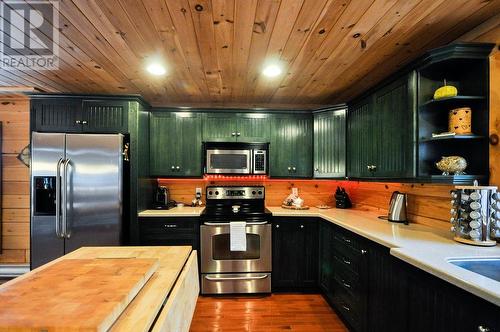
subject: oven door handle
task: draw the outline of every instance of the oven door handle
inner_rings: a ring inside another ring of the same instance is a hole
[[[244,277],[217,277],[205,276],[205,280],[206,279],[210,281],[222,281],[241,280],[261,280],[266,278],[270,275],[267,274],[263,274],[265,275],[254,276]]]
[[[204,225],[211,226],[229,226],[229,223],[224,223],[208,222],[204,222]],[[246,223],[247,226],[262,225],[268,224],[269,223],[265,221],[263,222],[254,222]]]

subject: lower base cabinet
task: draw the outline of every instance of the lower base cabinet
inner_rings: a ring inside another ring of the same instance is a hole
[[[281,218],[277,217],[273,219],[272,244],[272,291],[280,291],[317,290],[318,260],[318,224],[316,218]]]
[[[188,217],[139,217],[140,245],[151,246],[172,246],[181,245],[192,246],[194,250],[199,250],[199,231],[200,227],[198,218]]]
[[[352,331],[372,331],[376,332],[397,331],[412,331],[416,332],[427,331],[462,331],[485,332],[500,331],[500,308],[447,282],[402,261],[390,254],[387,248],[324,220],[319,220],[319,240],[318,285],[327,300]]]

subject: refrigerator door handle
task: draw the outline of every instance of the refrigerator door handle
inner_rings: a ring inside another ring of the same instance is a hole
[[[61,227],[60,229],[61,223],[60,225],[61,219],[60,213],[61,211],[61,183],[60,179],[61,175],[60,169],[62,164],[64,160],[63,158],[60,158],[57,163],[56,170],[56,197],[55,201],[56,205],[55,220],[55,229],[56,235],[58,238],[62,238]]]
[[[68,175],[67,170],[69,164],[71,160],[69,158],[64,161],[63,166],[63,181],[62,185],[63,189],[62,194],[62,203],[63,207],[62,212],[62,233],[64,237],[68,239],[71,237],[71,233],[68,229],[67,212],[67,175]]]

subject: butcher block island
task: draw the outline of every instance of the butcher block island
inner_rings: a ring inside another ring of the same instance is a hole
[[[188,331],[199,291],[197,253],[188,246],[161,246],[156,247],[85,247],[79,249],[0,286],[0,331],[184,331]]]

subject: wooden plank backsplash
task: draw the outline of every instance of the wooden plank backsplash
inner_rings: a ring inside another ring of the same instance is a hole
[[[261,182],[219,182],[200,179],[183,180],[179,179],[158,179],[159,183],[168,187],[173,200],[189,204],[194,197],[196,187],[201,187],[204,194],[206,186],[217,185],[264,185],[266,189],[266,205],[271,206],[279,206],[294,186],[299,189],[299,194],[305,201],[305,205],[312,206],[325,204],[334,205],[333,195],[337,186],[341,186],[345,188],[350,196],[356,208],[379,210],[381,214],[386,214],[393,190],[407,193],[410,218],[414,222],[424,224],[442,229],[449,228],[449,212],[450,208],[449,193],[453,187],[448,185],[426,184],[383,183],[375,182],[316,180],[265,180]]]

